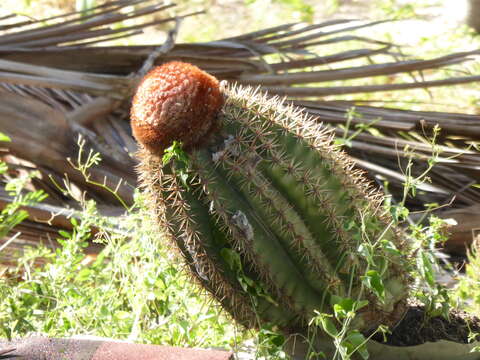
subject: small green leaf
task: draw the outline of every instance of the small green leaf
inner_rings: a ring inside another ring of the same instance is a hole
[[[436,285],[435,276],[435,272],[433,268],[432,264],[435,260],[431,259],[428,253],[422,251],[420,254],[420,272],[431,287],[433,287]]]
[[[59,234],[63,237],[67,239],[70,239],[71,238],[71,234],[68,232],[63,230],[59,230]]]
[[[373,262],[373,258],[372,251],[374,251],[374,250],[371,244],[365,243],[361,244],[360,244],[357,250],[358,253],[366,259],[372,259]]]
[[[93,274],[93,273],[90,269],[86,268],[84,268],[78,272],[75,278],[77,281],[82,282],[88,280]]]
[[[327,315],[323,314],[321,314],[320,323],[322,327],[322,328],[329,336],[333,337],[337,337],[338,335],[338,331],[336,327],[329,317]]]
[[[186,164],[188,164],[188,157],[184,150],[182,148],[182,143],[177,141],[173,141],[172,145],[166,149],[165,148],[164,154],[162,158],[162,161],[164,165],[168,164],[172,159],[176,159],[180,162]]]
[[[220,250],[220,254],[221,256],[229,266],[230,270],[237,272],[242,271],[242,266],[240,257],[238,253],[231,249],[227,248],[224,248]]]
[[[262,286],[246,275],[243,271],[243,267],[241,261],[240,255],[232,249],[226,248],[220,249],[220,254],[227,264],[231,270],[235,272],[237,279],[243,290],[250,294],[253,298],[258,297],[262,297],[268,301],[272,304],[278,307],[278,303],[275,301],[273,299]]]
[[[389,253],[394,256],[402,256],[401,250],[400,252],[392,241],[386,239],[382,239],[381,242],[383,249],[384,249]]]
[[[346,338],[345,340],[351,344],[351,354],[356,353],[360,354],[361,357],[365,360],[369,359],[369,354],[366,345],[366,339],[363,334],[355,330],[353,330]]]
[[[480,346],[477,346],[473,347],[470,351],[470,353],[479,352],[480,352]]]
[[[365,276],[362,276],[362,280],[365,286],[366,286],[376,294],[379,299],[383,302],[385,299],[385,289],[382,278],[381,277],[376,270],[368,270]]]
[[[8,165],[3,161],[0,161],[0,174],[4,174],[8,169]]]
[[[189,164],[189,160],[188,156],[182,148],[182,142],[174,141],[172,145],[166,149],[162,158],[162,162],[165,166],[173,160],[176,160],[176,171],[180,177],[180,181],[188,188],[189,187],[188,182],[188,178],[189,176],[187,171]]]
[[[356,301],[354,304],[354,310],[356,311],[368,305],[369,303],[369,301],[367,300],[359,300],[361,301]]]
[[[397,205],[399,206],[393,206],[390,208],[390,212],[393,218],[396,222],[402,221],[408,217],[409,213],[409,211],[406,207]],[[413,190],[413,184],[412,186],[412,192]]]
[[[350,148],[354,145],[353,144],[350,140],[341,138],[337,139],[335,139],[334,144],[340,146],[345,146]]]
[[[76,218],[72,217],[70,220],[71,224],[75,227],[78,227],[78,222]]]
[[[340,320],[349,316],[349,313],[353,311],[353,308],[354,302],[352,299],[348,298],[342,298],[338,296],[332,296],[332,301],[333,301],[337,302],[333,304],[334,314],[335,312],[335,317]]]
[[[370,134],[376,137],[384,137],[378,129],[373,127],[369,127],[367,130]]]
[[[356,301],[352,300],[354,299],[348,298],[343,298],[339,296],[333,295],[331,298],[330,302],[334,309],[335,317],[339,320],[349,317],[353,318],[355,316],[355,312],[368,304],[368,300]]]
[[[0,142],[11,142],[11,138],[5,134],[1,132],[0,133]]]
[[[104,317],[108,317],[110,315],[110,311],[108,307],[106,305],[102,305],[100,308],[100,314]]]

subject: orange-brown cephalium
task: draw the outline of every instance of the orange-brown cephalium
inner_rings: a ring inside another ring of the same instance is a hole
[[[151,70],[141,82],[134,97],[131,112],[131,124],[134,137],[151,152],[159,155],[176,140],[182,143],[185,149],[197,145],[215,126],[216,117],[224,102],[223,96],[220,90],[218,80],[193,65],[176,61],[164,64]]]

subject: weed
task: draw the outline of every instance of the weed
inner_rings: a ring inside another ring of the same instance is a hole
[[[232,347],[237,337],[234,327],[215,305],[204,300],[182,270],[169,247],[158,237],[151,235],[156,233],[147,223],[142,196],[135,194],[135,204],[119,218],[108,218],[99,213],[95,203],[84,195],[77,199],[82,210],[70,219],[73,231],[60,231],[59,247],[53,250],[43,246],[27,249],[19,259],[17,267],[10,272],[8,277],[0,278],[0,292],[2,299],[0,303],[0,336],[11,338],[24,336],[30,332],[37,332],[56,337],[67,337],[77,334],[86,334],[149,343],[157,343],[184,346],[221,347]],[[8,191],[17,196],[11,206],[2,213],[2,232],[7,231],[28,215],[17,208],[21,205],[42,200],[41,193],[37,192],[23,194],[21,190],[26,180],[14,179],[7,184]],[[83,252],[91,240],[103,244],[103,250],[96,256],[88,256]],[[76,165],[82,168],[87,178],[89,166],[94,166],[97,161],[80,162]],[[67,180],[63,187],[64,193],[74,196]],[[39,259],[47,260],[44,265],[35,265]],[[88,157],[97,159],[95,154],[90,153]]]
[[[405,249],[400,250],[390,241],[384,239],[382,233],[377,239],[369,239],[366,230],[370,225],[363,222],[364,216],[361,216],[362,222],[358,227],[358,232],[362,236],[357,250],[366,259],[368,266],[363,274],[357,273],[354,268],[351,272],[351,276],[360,276],[363,288],[369,290],[382,302],[385,298],[385,286],[383,282],[383,275],[385,267],[384,259],[380,259],[375,256],[379,247],[383,247],[388,253],[397,254],[401,251],[407,252],[409,260],[409,270],[412,277],[415,281],[412,295],[425,305],[427,315],[448,317],[450,309],[450,293],[446,288],[436,282],[436,274],[439,269],[438,261],[435,255],[436,247],[446,241],[445,230],[446,221],[433,216],[429,218],[430,223],[426,226],[419,223],[407,222],[409,218],[409,210],[404,206],[408,196],[415,196],[419,184],[428,180],[428,173],[437,164],[441,149],[435,144],[440,132],[440,127],[434,127],[432,137],[425,136],[424,142],[430,145],[432,154],[427,162],[425,171],[416,176],[412,174],[412,166],[416,156],[414,149],[403,149],[410,154],[407,164],[403,171],[405,180],[403,198],[398,203],[394,203],[391,197],[387,197],[384,205],[385,209],[392,217],[392,222],[387,225],[387,229],[395,224],[404,222],[408,223],[408,232],[403,234],[409,238],[409,246]],[[368,301],[361,301],[362,288],[356,298],[349,297],[343,298],[336,296],[332,297],[333,314],[317,312],[316,316],[311,320],[310,325],[321,329],[332,338],[336,351],[333,359],[350,360],[355,353],[364,359],[368,359],[369,355],[367,345],[368,340],[377,333],[387,334],[388,326],[381,325],[367,338],[361,333],[354,329],[355,318],[359,310],[368,305]],[[344,137],[337,140],[337,144],[343,146],[349,146],[350,141],[362,131],[367,129],[362,128],[347,137],[352,118],[361,116],[352,108],[347,114],[347,122],[344,128]],[[313,343],[316,331],[312,330],[313,335],[307,340]]]
[[[475,243],[468,255],[468,263],[465,268],[465,275],[460,278],[455,290],[455,292],[458,303],[454,305],[460,306],[466,310],[475,314],[478,316],[480,313],[480,258],[478,250],[478,244]]]

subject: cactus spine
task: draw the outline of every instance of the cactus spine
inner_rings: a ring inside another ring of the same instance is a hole
[[[249,327],[259,326],[258,320],[276,324],[286,330],[303,329],[315,311],[332,312],[331,306],[334,297],[369,300],[357,316],[355,326],[361,330],[367,330],[382,323],[390,325],[399,320],[405,310],[409,279],[405,269],[405,259],[398,250],[404,247],[401,236],[382,208],[383,196],[372,188],[344,153],[332,147],[332,133],[315,120],[304,116],[301,110],[285,104],[277,98],[270,98],[250,88],[225,86],[219,93],[223,97],[209,103],[223,104],[215,115],[208,111],[208,125],[198,125],[199,119],[190,115],[202,111],[188,108],[202,106],[202,100],[185,101],[194,84],[205,80],[187,74],[179,80],[169,75],[162,75],[168,89],[178,89],[172,98],[178,97],[185,108],[183,119],[172,115],[172,121],[183,121],[188,134],[178,133],[178,139],[187,144],[182,150],[170,147],[167,152],[177,152],[169,162],[165,162],[166,141],[153,139],[148,129],[150,143],[141,145],[139,172],[154,217],[158,222],[160,231],[178,246],[196,280],[212,294],[235,319]],[[145,102],[152,108],[148,93],[151,89],[140,86],[132,110],[132,126],[137,139],[142,143],[141,133],[135,130],[145,114]],[[154,70],[154,76],[169,71],[168,66],[182,69],[182,63],[171,63]],[[214,78],[208,80],[208,94],[216,91],[218,84]],[[202,139],[195,135],[195,125],[202,131]],[[154,91],[162,91],[162,85],[157,84]],[[162,104],[155,104],[154,109],[162,108]],[[164,144],[156,149],[150,145]],[[369,278],[367,274],[375,274],[376,278]]]

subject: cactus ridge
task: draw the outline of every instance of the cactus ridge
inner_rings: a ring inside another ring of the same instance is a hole
[[[360,171],[354,170],[352,161],[332,145],[332,131],[303,114],[301,110],[285,104],[279,98],[269,98],[250,88],[234,87],[224,88],[225,104],[218,117],[219,129],[205,145],[188,149],[187,182],[178,170],[176,161],[164,166],[160,157],[141,150],[141,180],[153,200],[150,205],[161,226],[165,227],[170,239],[177,243],[196,279],[238,320],[247,326],[259,326],[258,321],[268,321],[284,327],[304,327],[316,310],[329,313],[332,296],[368,299],[369,304],[359,316],[358,328],[366,328],[381,323],[394,323],[401,315],[409,280],[402,269],[405,260],[377,245],[386,240],[400,249],[403,245],[400,234],[391,226],[391,220],[382,207],[383,196],[371,187]],[[384,282],[386,295],[383,302],[362,284],[361,276],[371,269],[378,270]],[[376,251],[368,261],[360,249],[360,244],[369,244]],[[239,264],[233,266],[226,254],[238,254]]]
[[[223,221],[227,225],[235,240],[232,247],[240,252],[251,262],[253,267],[261,276],[261,280],[265,282],[269,291],[275,299],[283,299],[286,305],[293,308],[296,313],[306,314],[306,308],[309,312],[316,308],[318,295],[313,290],[303,279],[302,275],[294,265],[289,255],[280,244],[273,231],[259,213],[253,210],[251,202],[224,180],[226,176],[215,165],[211,159],[211,152],[199,150],[192,154],[192,162],[201,164],[201,168],[196,169],[201,177],[209,177],[214,180],[209,182],[207,191],[211,194],[214,208]],[[248,233],[234,218],[243,213],[248,224],[255,229],[255,237]],[[283,271],[285,267],[290,268],[288,272]]]
[[[313,235],[294,208],[262,173],[263,165],[258,161],[262,157],[256,152],[240,148],[234,150],[230,147],[223,158],[223,162],[229,178],[233,180],[243,192],[245,196],[249,198],[253,205],[272,226],[271,227],[277,237],[288,251],[297,267],[308,280],[311,285],[318,291],[324,292],[326,287],[334,287],[333,291],[342,294],[346,293],[341,288],[341,283],[330,263],[321,250]],[[233,152],[240,154],[237,156],[227,156]],[[245,142],[239,139],[238,144]]]
[[[163,174],[161,162],[157,156],[153,156],[143,148],[138,154],[142,161],[139,166],[140,179],[149,200],[149,208],[155,211],[156,217],[161,226],[158,230],[173,243],[176,243],[197,283],[213,295],[232,316],[245,326],[250,327],[258,326],[255,313],[252,307],[251,299],[245,296],[235,277],[235,274],[230,273],[218,253],[218,249],[212,248],[212,244],[222,242],[218,240],[213,240],[214,235],[221,236],[226,233],[219,223],[215,224],[208,220],[208,209],[194,194],[182,187],[173,168],[171,174]],[[291,319],[265,300],[259,299],[257,305],[267,319],[274,322],[287,321]],[[154,173],[160,174],[160,176],[152,177],[147,175]],[[225,270],[219,272],[219,268]]]
[[[317,237],[325,237],[324,234],[332,234],[338,232],[331,226],[331,222],[335,220],[335,215],[329,214],[335,210],[329,209],[328,216],[318,212],[318,206],[320,205],[325,208],[329,206],[328,199],[325,194],[329,191],[323,185],[324,180],[319,180],[315,183],[311,183],[309,175],[311,174],[300,165],[300,161],[291,158],[289,159],[285,153],[272,149],[268,155],[271,155],[271,161],[265,165],[259,165],[263,170],[266,177],[279,188],[284,187],[283,196],[285,196],[284,202],[296,205],[296,210],[303,214],[302,218],[306,221],[305,228],[309,231],[307,226],[313,227]],[[314,194],[313,199],[304,198],[303,200],[306,204],[298,202],[299,196],[309,190]],[[330,245],[318,241],[318,245],[326,248],[322,250],[327,252]],[[311,212],[312,224],[308,224],[308,215],[304,214]],[[335,253],[332,257],[335,264],[339,254]],[[245,150],[238,150],[239,153],[245,153]],[[301,217],[297,213],[296,217]],[[307,185],[309,189],[305,189]],[[339,231],[339,235],[343,235]]]
[[[302,138],[301,133],[299,138],[294,140],[289,130],[277,138],[283,139],[290,137],[290,144],[272,144],[271,140],[267,140],[268,145],[264,146],[271,155],[271,170],[266,170],[272,178],[276,179],[278,187],[283,185],[286,195],[292,203],[296,204],[306,221],[311,218],[310,225],[316,229],[316,233],[320,237],[327,231],[336,236],[337,240],[332,238],[337,245],[333,246],[323,241],[324,249],[327,253],[336,250],[330,257],[335,264],[345,251],[344,250],[358,247],[358,243],[352,244],[347,242],[352,239],[344,229],[345,210],[339,209],[342,203],[347,205],[356,204],[361,200],[356,209],[350,209],[350,212],[357,216],[357,222],[360,211],[365,212],[369,206],[376,206],[377,213],[381,205],[378,194],[370,194],[376,196],[373,205],[371,199],[365,200],[366,194],[356,194],[349,199],[346,184],[340,182],[329,174],[338,165],[333,161],[334,166],[319,170],[317,164],[322,165],[322,159],[315,159],[316,152],[311,151],[299,142]],[[262,130],[256,127],[258,122],[253,119],[259,119],[258,112],[256,116],[243,116],[242,124],[251,129],[252,133],[257,133],[265,130],[265,119],[261,120]],[[326,147],[326,152],[333,151],[330,145],[329,133],[322,128],[314,138],[316,143]],[[297,158],[288,158],[285,152],[280,152],[274,149],[282,145],[290,150],[289,154],[298,154]],[[305,191],[309,194],[313,195],[313,199],[304,199],[304,205],[295,200]],[[241,122],[234,113],[232,123]],[[319,206],[325,210],[323,216],[318,210]],[[326,135],[327,139],[322,143],[321,137]],[[353,190],[357,190],[353,185],[348,184]],[[310,130],[313,126],[307,126],[306,130]],[[315,172],[316,177],[308,176]],[[249,108],[244,111],[256,111]],[[328,184],[328,182],[337,182],[337,184]],[[293,129],[298,134],[300,129]],[[306,165],[309,169],[308,173],[305,169]],[[326,225],[322,230],[321,225]],[[342,162],[347,160],[341,158]],[[341,171],[340,175],[345,176]],[[323,156],[325,151],[321,151]],[[337,200],[333,201],[334,196]]]

